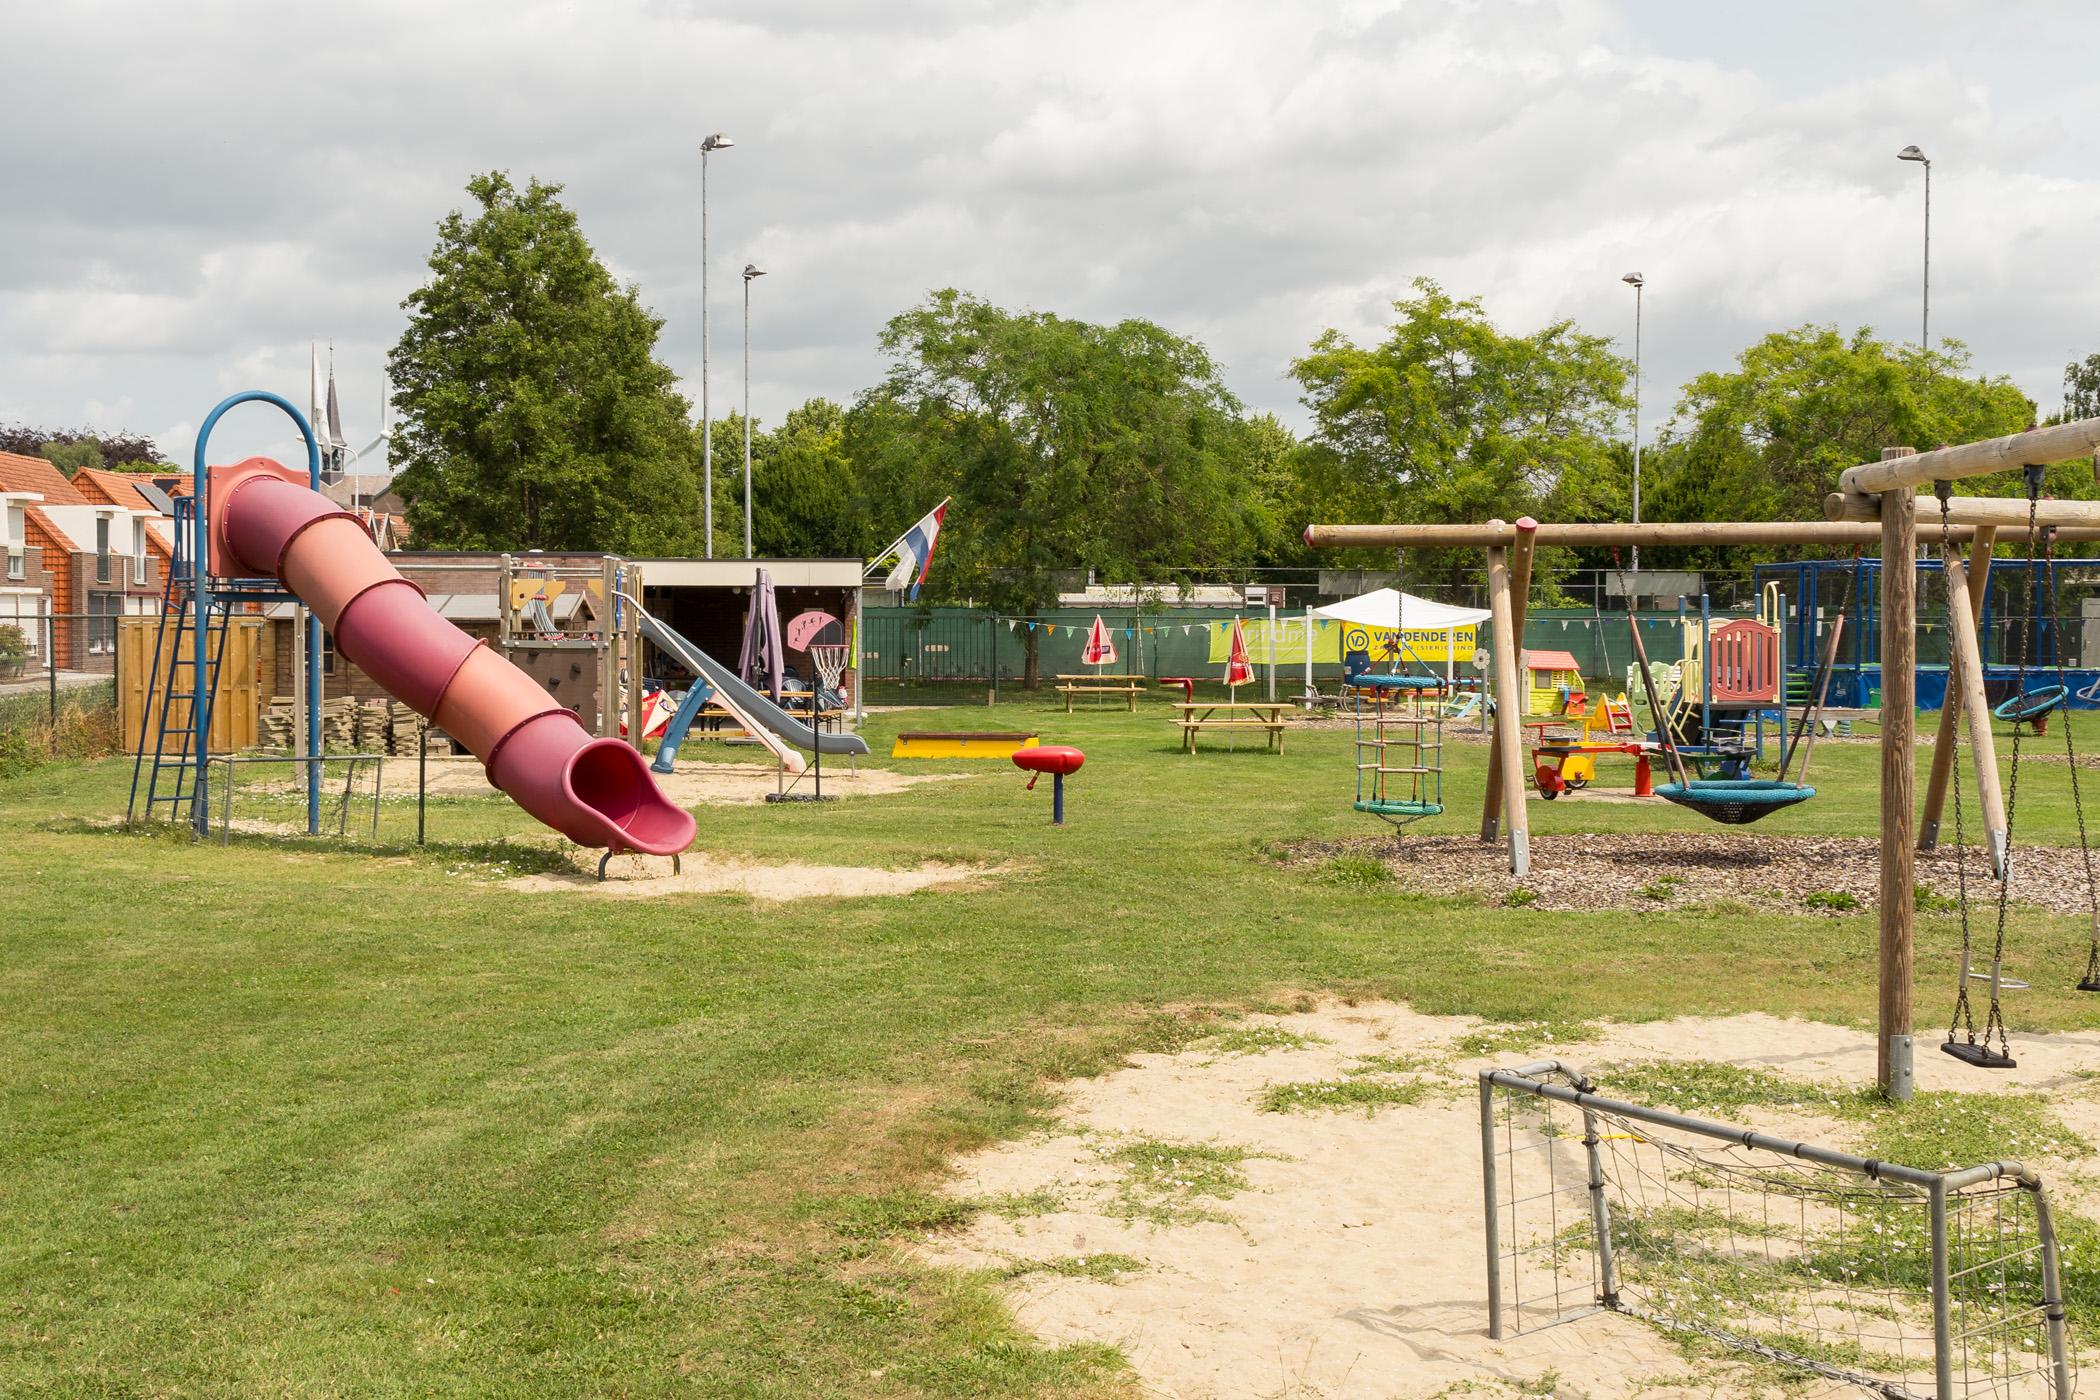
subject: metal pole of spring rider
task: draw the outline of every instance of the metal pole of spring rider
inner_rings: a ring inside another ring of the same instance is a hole
[[[1063,790],[1064,774],[1056,772],[1053,776],[1053,825],[1064,825],[1063,806]]]

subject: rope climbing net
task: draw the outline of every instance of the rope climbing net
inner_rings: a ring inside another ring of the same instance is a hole
[[[1600,1311],[1614,1311],[1772,1363],[1837,1380],[1895,1400],[2069,1397],[2072,1384],[2053,1219],[2040,1179],[2014,1162],[1929,1173],[1597,1096],[1579,1073],[1548,1061],[1523,1069],[1483,1072],[1480,1098],[1491,1336],[1503,1338]]]
[[[1373,814],[1396,826],[1442,813],[1443,689],[1434,678],[1409,675],[1365,675],[1355,681],[1358,694],[1355,710],[1356,811]]]

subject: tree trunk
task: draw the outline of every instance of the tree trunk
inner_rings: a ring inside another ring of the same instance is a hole
[[[1040,637],[1032,625],[1025,630],[1023,686],[1024,690],[1034,691],[1040,688],[1038,659]]]

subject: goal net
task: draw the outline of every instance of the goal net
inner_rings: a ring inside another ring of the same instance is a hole
[[[1895,1400],[2069,1398],[2071,1379],[2053,1220],[2039,1177],[2012,1162],[1937,1173],[1881,1162],[1598,1096],[1578,1072],[1551,1060],[1519,1069],[1483,1072],[1480,1092],[1490,1331],[1498,1339],[1608,1309],[1778,1365],[1822,1375]]]

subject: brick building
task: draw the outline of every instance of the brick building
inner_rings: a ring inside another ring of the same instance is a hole
[[[157,613],[165,582],[169,539],[166,520],[145,496],[128,487],[120,473],[94,472],[88,481],[69,480],[45,459],[0,453],[0,552],[6,559],[0,574],[0,624],[20,627],[34,666],[42,668],[47,625],[59,670],[106,671],[113,669],[119,616]]]

